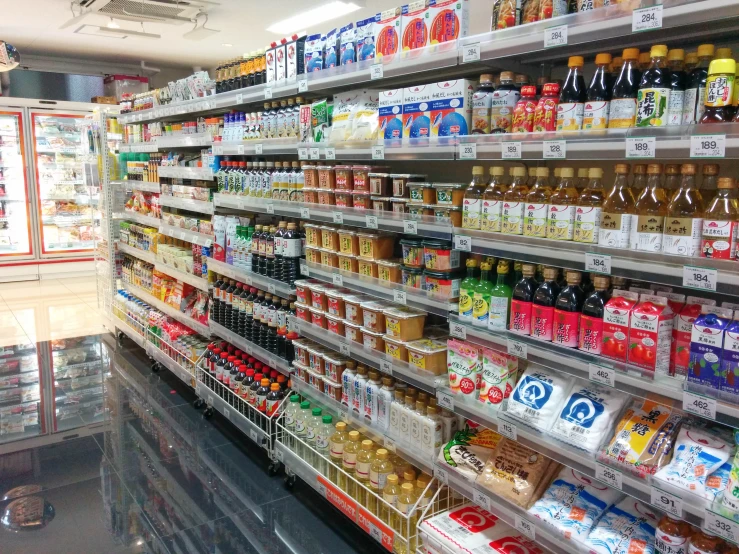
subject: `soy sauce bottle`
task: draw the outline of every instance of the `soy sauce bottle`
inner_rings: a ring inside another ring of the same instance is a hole
[[[643,73],[637,96],[637,106],[636,127],[662,127],[667,126],[671,85],[671,73],[667,66],[667,45],[653,45],[650,50],[651,62],[650,67]]]
[[[273,382],[270,386],[270,390],[266,397],[266,416],[272,418],[277,412],[280,404],[284,398],[284,394],[279,383]]]
[[[611,92],[611,98],[609,118],[609,128],[629,128],[634,126],[636,114],[638,85],[641,79],[641,74],[637,66],[639,52],[638,48],[627,48],[622,52],[623,65]]]
[[[544,268],[544,280],[536,290],[532,304],[531,336],[543,340],[551,341],[553,336],[554,314],[554,306],[557,298],[560,292],[560,287],[557,283],[558,269],[551,267]]]
[[[582,70],[584,63],[583,57],[579,56],[571,56],[568,61],[569,71],[564,84],[560,93],[559,104],[557,110],[557,131],[568,130],[581,130],[583,122],[584,106],[587,96],[587,91]]]
[[[216,368],[217,364],[220,359],[221,352],[220,348],[214,347],[212,351],[212,354],[208,361],[208,375],[206,383],[209,388],[215,390],[216,374]]]
[[[240,412],[244,415],[249,416],[250,412],[246,406],[248,402],[249,391],[255,379],[255,370],[252,368],[248,368],[246,371],[245,376],[241,384],[240,389],[240,395],[243,401],[240,404],[241,407]]]
[[[556,300],[554,314],[554,323],[553,342],[565,346],[574,348],[578,346],[580,317],[585,294],[581,287],[582,273],[575,271],[566,271],[566,278],[567,285],[562,289]]]
[[[220,396],[222,393],[222,387],[220,386],[223,382],[224,376],[224,369],[228,362],[228,353],[223,351],[220,353],[220,357],[216,364],[216,383],[214,389]]]
[[[246,299],[245,304],[243,327],[243,334],[239,333],[249,342],[253,342],[253,335],[254,309],[254,305],[257,299],[257,290],[254,286],[249,289],[249,294]]]
[[[267,398],[270,388],[270,382],[269,378],[263,377],[260,381],[260,386],[257,388],[255,396],[256,400],[256,408],[261,415],[266,415],[267,409]],[[266,422],[264,417],[260,417],[259,423],[261,428],[265,430]]]
[[[606,53],[601,53],[596,56],[595,63],[597,67],[587,91],[586,102],[583,117],[583,129],[606,129],[608,126],[610,101],[611,95],[611,87],[609,87],[609,80],[608,67],[612,60],[611,55]]]
[[[258,423],[258,417],[256,413],[257,407],[257,391],[261,385],[261,381],[264,376],[258,368],[261,368],[261,364],[257,362],[255,369],[256,372],[254,377],[254,381],[251,383],[248,394],[248,401],[253,409],[250,410],[251,420]]]
[[[217,322],[219,315],[221,307],[221,289],[224,282],[222,276],[218,276],[218,278],[213,287],[211,298],[211,302],[210,319]]]
[[[591,278],[595,289],[583,302],[582,314],[580,321],[580,328],[578,346],[579,349],[593,354],[601,354],[603,343],[603,319],[605,304],[610,298],[609,287],[610,289],[610,280],[608,276],[596,275]]]
[[[526,335],[531,335],[531,325],[532,303],[535,292],[539,285],[534,278],[535,268],[534,264],[523,264],[521,269],[522,273],[522,278],[516,283],[512,293],[510,325],[510,330],[514,332]]]

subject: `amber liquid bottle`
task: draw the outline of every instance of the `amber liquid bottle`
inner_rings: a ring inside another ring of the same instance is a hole
[[[708,76],[708,69],[715,52],[714,45],[710,44],[703,44],[698,47],[697,55],[698,59],[698,63],[691,72],[689,78],[689,83],[686,89],[684,99],[682,124],[685,125],[697,123],[703,115],[707,76]]]
[[[634,214],[634,199],[628,183],[629,164],[617,164],[615,168],[616,176],[613,186],[607,193],[602,206],[602,216],[598,242],[600,246],[616,248],[628,248],[633,214]]]
[[[662,239],[664,228],[664,220],[667,213],[668,200],[661,181],[661,174],[662,168],[661,164],[649,164],[647,170],[648,178],[647,185],[642,191],[635,203],[635,216],[632,222],[631,241],[630,249],[653,252],[660,252],[662,248]]]
[[[462,227],[468,229],[480,229],[482,200],[482,196],[486,188],[483,166],[474,166],[472,169],[472,181],[464,193]]]
[[[511,171],[513,178],[510,188],[503,194],[503,204],[501,216],[502,221],[501,226],[501,232],[505,234],[510,234],[519,235],[523,234],[524,224],[524,209],[527,195],[529,188],[526,182],[526,170],[522,167],[514,167]]]
[[[647,184],[647,164],[635,164],[633,167],[633,180],[631,185],[633,196],[637,199]]]
[[[609,117],[609,128],[629,128],[634,126],[636,114],[638,88],[641,75],[636,65],[639,54],[638,48],[628,48],[623,51],[623,64],[611,92],[611,99]]]
[[[695,183],[696,164],[682,164],[681,169],[682,178],[680,187],[675,193],[668,204],[663,241],[663,253],[681,256],[698,256],[700,251],[704,205],[702,196]]]
[[[495,166],[490,168],[490,181],[483,194],[482,201],[481,230],[493,232],[501,232],[503,198],[507,188],[503,181],[504,168],[500,166]]]
[[[702,230],[701,257],[720,259],[736,259],[737,223],[739,216],[739,211],[736,206],[737,196],[736,182],[733,178],[723,177],[718,180],[718,190],[706,209]]]
[[[587,91],[586,101],[584,109],[583,122],[583,129],[606,129],[608,125],[611,91],[611,87],[609,82],[607,68],[611,61],[611,55],[606,53],[600,53],[595,58],[596,70]]]
[[[524,236],[537,237],[545,238],[547,229],[547,216],[549,199],[551,195],[551,190],[549,184],[549,168],[537,168],[537,180],[526,196],[524,212],[524,228],[523,232]]]
[[[562,168],[560,173],[561,179],[556,189],[552,194],[549,201],[547,220],[547,237],[556,240],[573,240],[574,232],[575,213],[578,197],[578,193],[575,185],[574,168]]]
[[[601,224],[601,216],[603,199],[604,195],[602,185],[603,170],[600,168],[591,168],[587,171],[589,180],[587,185],[579,195],[575,212],[575,218],[573,239],[575,242],[588,243],[597,243]]]

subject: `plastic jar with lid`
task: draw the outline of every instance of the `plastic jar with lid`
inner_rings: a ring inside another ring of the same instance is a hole
[[[362,295],[349,295],[344,298],[345,308],[345,318],[350,322],[361,325],[363,324],[363,313],[362,304],[370,299],[370,298]]]
[[[335,206],[335,192],[332,190],[318,189],[317,194],[318,199],[317,203],[320,205],[326,205]]]
[[[310,305],[312,300],[311,292],[310,287],[315,281],[304,279],[299,280],[295,280],[295,284],[297,300],[303,304]]]
[[[410,364],[422,370],[429,371],[437,376],[447,371],[447,345],[445,341],[441,341],[423,338],[418,340],[407,343],[409,365]]]
[[[425,291],[425,280],[423,276],[423,269],[401,265],[402,284],[407,287]]]
[[[390,234],[379,234],[358,232],[359,248],[359,257],[372,260],[390,258],[393,253],[395,236]]]
[[[402,257],[403,263],[406,267],[423,268],[424,266],[424,243],[422,239],[404,238],[400,240],[402,250]]]
[[[407,362],[408,360],[407,342],[396,338],[385,335],[385,353],[394,358],[401,361]]]
[[[395,198],[395,197],[391,199],[391,211],[394,213],[398,213],[402,214],[408,212],[408,198]]]
[[[329,314],[343,318],[345,317],[345,308],[344,299],[348,294],[340,290],[332,289],[326,291],[325,295],[327,299],[327,305],[326,310]]]
[[[406,342],[419,339],[423,337],[423,331],[427,314],[426,312],[403,306],[404,307],[391,307],[384,310],[383,312],[385,319],[385,332],[388,336],[399,339]]]
[[[402,280],[401,269],[401,264],[399,260],[392,259],[390,260],[377,260],[378,274],[378,279],[383,282],[400,284]]]
[[[321,265],[334,268],[338,268],[338,254],[335,252],[327,250],[321,250]]]
[[[339,247],[339,253],[344,254],[350,254],[355,256],[359,254],[359,239],[356,231],[345,229],[338,229]]]
[[[335,184],[337,190],[349,191],[354,189],[354,174],[352,170],[352,166],[343,165],[335,166]]]
[[[355,165],[352,167],[353,177],[353,189],[357,191],[370,192],[370,180],[369,176],[374,167],[365,165]]]
[[[361,304],[363,312],[362,317],[362,324],[364,328],[374,332],[383,333],[385,332],[385,321],[384,310],[392,306],[389,303],[381,301],[369,301]]]
[[[366,210],[370,209],[372,204],[370,194],[369,192],[356,190],[352,191],[353,203],[353,207],[358,210]]]
[[[309,305],[312,307],[325,311],[327,307],[327,299],[326,294],[327,286],[317,282],[309,284],[308,287],[311,293],[311,301]]]
[[[320,228],[321,234],[321,247],[335,252],[339,252],[339,235],[338,231],[335,227],[327,226],[323,226]]]
[[[443,271],[431,271],[427,269],[424,272],[425,290],[428,297],[437,299],[453,301],[457,300],[459,297],[460,284],[464,275],[457,270]]]
[[[383,333],[379,332],[374,332],[366,328],[362,329],[363,342],[364,346],[368,347],[381,352],[384,352],[385,348],[385,337]]]
[[[392,182],[390,174],[382,172],[369,172],[369,191],[372,195],[376,195],[384,197],[390,196],[392,191]]]
[[[371,204],[371,209],[377,212],[390,211],[391,207],[391,197],[377,196],[370,196]]]
[[[327,321],[326,320],[325,313],[321,310],[310,307],[308,309],[310,313],[310,320],[311,324],[315,325],[323,329],[326,329],[326,325]]]
[[[463,211],[461,206],[436,206],[434,209],[434,216],[437,222],[450,224],[454,227],[459,227],[462,225]]]
[[[361,325],[356,323],[348,322],[350,321],[345,320],[345,336],[346,338],[355,342],[362,343],[363,339],[361,329]]]
[[[454,250],[452,241],[432,239],[423,239],[424,261],[425,269],[437,271],[448,271],[460,268],[460,255],[458,250]]]
[[[318,188],[324,190],[334,190],[336,187],[336,180],[335,167],[328,165],[320,165],[316,167],[318,175]]]
[[[408,184],[412,182],[421,182],[425,181],[427,176],[423,174],[391,174],[390,177],[392,181],[392,193],[393,197],[400,198],[398,197],[407,198],[409,194]]]
[[[436,204],[444,206],[462,206],[463,204],[465,190],[467,186],[466,184],[456,183],[435,183],[433,186],[436,192]]]
[[[338,253],[338,269],[341,271],[353,273],[358,273],[359,270],[358,265],[358,259],[356,256],[349,254],[344,254]]]
[[[296,318],[297,318],[310,323],[311,321],[311,316],[309,306],[297,303],[295,305],[296,312],[295,313]]]
[[[407,213],[412,216],[434,216],[434,205],[412,204],[408,203],[410,204],[406,204]]]
[[[336,354],[335,352],[328,352],[324,354],[325,370],[325,376],[330,379],[336,382],[341,382],[341,377],[346,367],[347,358]]]
[[[409,203],[414,204],[434,204],[436,200],[436,196],[434,187],[432,183],[419,182],[419,183],[408,183],[409,195]]]
[[[354,207],[353,202],[353,195],[352,191],[341,191],[337,190],[335,194],[335,204],[337,207],[350,208]]]
[[[304,189],[315,189],[319,188],[318,173],[317,166],[311,164],[307,164],[303,166],[304,180]]]
[[[317,248],[306,247],[305,251],[306,257],[306,261],[317,264],[321,264],[321,250]]]
[[[362,258],[358,258],[358,269],[357,273],[362,276],[366,277],[377,278],[378,276],[378,271],[377,262],[374,260],[367,260]]]
[[[327,322],[327,330],[331,333],[343,336],[345,332],[344,321],[341,317],[333,315],[327,313],[325,317]]]

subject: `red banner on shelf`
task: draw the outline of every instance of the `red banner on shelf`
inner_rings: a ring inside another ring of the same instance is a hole
[[[353,521],[357,522],[357,517],[358,507],[356,502],[350,497],[321,475],[317,475],[317,482],[325,488],[325,495],[327,500],[338,509],[347,517]]]
[[[376,540],[381,543],[384,548],[391,552],[393,551],[394,537],[394,531],[365,509],[360,506],[357,522],[359,526]]]

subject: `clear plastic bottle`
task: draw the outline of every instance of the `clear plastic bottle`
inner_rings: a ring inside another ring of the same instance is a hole
[[[411,413],[410,424],[410,447],[415,451],[421,448],[421,434],[422,422],[426,415],[426,403],[418,399],[415,403],[415,410]]]
[[[296,448],[294,449],[298,456],[305,459],[305,444],[307,436],[307,425],[311,412],[310,410],[311,406],[309,401],[302,401],[300,404],[300,409],[296,415],[295,430],[295,434],[298,440],[295,441]]]
[[[321,407],[316,407],[311,409],[311,413],[306,422],[306,442],[309,448],[307,451],[306,459],[312,461],[315,466],[319,461],[315,455],[314,451],[317,450],[316,445],[316,440],[317,432],[322,422],[323,413]]]
[[[462,227],[468,229],[480,229],[481,225],[481,217],[482,199],[486,186],[483,166],[474,166],[472,169],[472,181],[465,191],[463,202],[463,208]]]
[[[398,440],[409,444],[411,439],[411,420],[415,405],[415,401],[413,396],[406,394],[404,398],[404,403],[400,413],[400,428],[398,438]]]
[[[662,248],[662,237],[664,229],[664,223],[668,201],[661,181],[662,164],[649,164],[647,171],[648,178],[647,185],[642,191],[635,203],[635,215],[632,222],[630,249],[653,252],[660,252]]]
[[[352,360],[347,361],[345,370],[342,375],[342,396],[341,403],[345,405],[351,409],[353,402],[353,394],[354,379],[356,375],[356,362]]]
[[[356,469],[357,457],[360,447],[360,435],[358,431],[349,431],[348,438],[344,445],[342,457],[342,468],[345,474],[341,474],[339,479],[341,488],[348,494],[354,498],[356,494],[356,483],[348,477],[354,478]]]
[[[328,414],[322,416],[321,423],[317,428],[315,434],[315,448],[319,456],[315,457],[317,462],[315,466],[321,474],[330,478],[331,474],[329,470],[330,463],[328,461],[331,456],[330,443],[330,438],[334,430],[333,421],[333,417]]]
[[[399,480],[397,475],[393,473],[387,476],[385,486],[382,495],[384,501],[380,506],[380,519],[397,533],[400,532],[400,526],[397,514],[393,508],[397,507],[398,498],[401,488],[399,484]]]
[[[354,497],[361,506],[367,506],[368,496],[367,491],[370,485],[370,471],[372,463],[375,458],[374,444],[370,439],[361,440],[361,447],[357,454],[357,461],[355,471],[355,477],[358,483],[355,492]]]
[[[377,395],[377,426],[381,431],[386,432],[389,428],[391,417],[391,406],[393,402],[395,387],[393,377],[383,376],[381,380],[382,385]]]
[[[477,273],[478,261],[473,258],[469,258],[466,262],[466,266],[467,274],[460,284],[458,309],[458,313],[461,320],[471,322],[473,317],[473,304],[474,290],[478,282]]]
[[[427,408],[427,415],[422,427],[422,442],[421,453],[428,459],[432,459],[439,451],[442,445],[442,420],[439,414],[439,408],[430,404]]]
[[[390,405],[389,425],[388,426],[387,433],[392,439],[399,440],[401,437],[401,424],[400,426],[402,412],[404,408],[404,398],[405,394],[403,389],[396,388],[393,393],[393,401]]]
[[[378,397],[380,389],[383,385],[380,381],[380,372],[371,369],[368,374],[368,380],[365,387],[364,402],[362,417],[367,421],[376,426],[378,419]]]
[[[342,467],[344,448],[345,443],[348,439],[347,426],[345,422],[337,422],[335,426],[335,431],[331,436],[329,442],[330,458],[332,463],[329,467],[329,480],[344,489],[346,485],[342,485],[340,477],[341,472],[337,469]]]
[[[513,177],[511,185],[503,194],[503,204],[501,212],[501,232],[507,234],[522,235],[524,228],[524,210],[526,203],[526,199],[529,189],[527,184],[526,169],[523,167],[515,167],[510,170]]]
[[[490,181],[482,196],[481,230],[492,232],[501,232],[503,196],[507,188],[503,182],[504,168],[500,166],[494,166],[489,169]]]
[[[574,228],[576,207],[578,202],[578,194],[575,186],[574,173],[574,168],[562,168],[560,172],[561,179],[556,189],[550,197],[549,201],[547,219],[547,238],[558,240],[572,240],[574,235]]]
[[[372,462],[370,468],[370,489],[377,497],[372,495],[368,497],[367,507],[374,515],[380,515],[381,511],[377,496],[381,498],[386,485],[388,477],[392,475],[397,479],[393,472],[394,467],[389,457],[389,452],[383,448],[379,448],[375,454],[375,458]]]
[[[632,219],[634,212],[634,199],[628,183],[629,164],[616,164],[615,169],[616,177],[613,185],[606,195],[602,207],[602,213],[598,244],[604,246],[615,248],[629,248]]]
[[[357,368],[357,373],[354,379],[353,388],[352,409],[361,416],[364,412],[366,386],[368,379],[368,371],[366,367],[360,364]]]
[[[703,225],[700,257],[720,259],[735,259],[736,255],[737,231],[739,212],[736,205],[737,199],[737,189],[735,180],[730,177],[723,177],[718,179],[718,187],[715,197],[710,201],[706,210]]]
[[[675,193],[668,204],[664,230],[663,247],[663,253],[681,256],[698,256],[700,252],[704,210],[704,205],[702,195],[695,185],[696,164],[682,164],[681,169],[682,178],[680,187]]]
[[[414,491],[414,485],[411,483],[403,483],[401,487],[401,491],[398,497],[397,508],[401,515],[405,516],[400,519],[400,538],[408,544],[407,548],[401,541],[400,545],[396,540],[396,549],[399,545],[401,547],[395,551],[401,554],[409,554],[416,551],[415,544],[415,531],[417,519],[417,514],[412,511],[415,504]],[[414,540],[411,541],[408,535],[409,529],[413,529]]]
[[[587,171],[588,183],[579,195],[575,212],[575,217],[573,239],[576,242],[587,243],[597,243],[600,229],[603,198],[604,195],[602,185],[603,170],[600,168],[591,168]]]
[[[551,190],[549,184],[549,169],[541,167],[537,169],[537,180],[526,196],[525,202],[523,235],[526,236],[546,238],[547,226],[547,211]]]
[[[667,126],[671,88],[671,74],[667,64],[667,45],[653,45],[650,52],[651,62],[649,68],[643,73],[637,96],[637,113],[635,127],[662,127]]]

